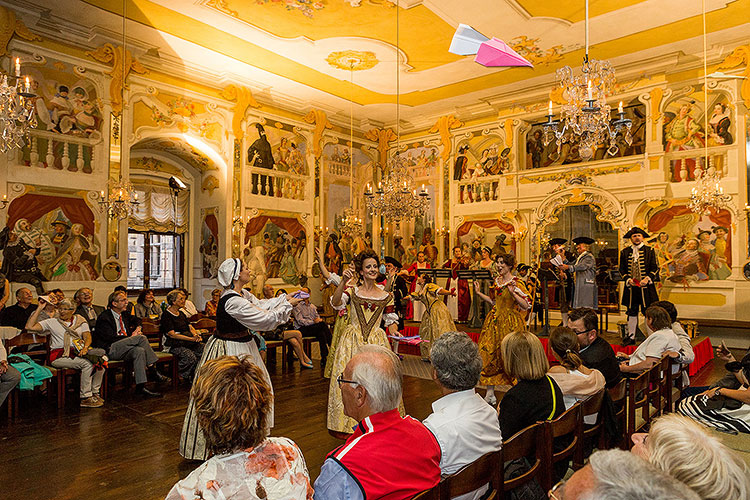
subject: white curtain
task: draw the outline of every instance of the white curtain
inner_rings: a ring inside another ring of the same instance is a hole
[[[189,220],[189,190],[183,190],[178,194],[174,203],[171,189],[166,185],[160,185],[149,183],[138,184],[134,181],[134,188],[140,202],[129,218],[129,227],[135,230],[142,231],[171,232],[183,233],[188,230]]]

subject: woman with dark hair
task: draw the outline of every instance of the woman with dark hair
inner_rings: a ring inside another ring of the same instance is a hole
[[[511,273],[516,263],[514,254],[505,254],[498,257],[496,267],[497,277],[492,285],[495,297],[494,301],[487,295],[482,292],[478,282],[474,281],[475,291],[479,298],[488,303],[494,305],[483,324],[478,344],[483,361],[483,369],[479,384],[487,386],[487,390],[485,398],[489,404],[494,406],[497,402],[494,392],[495,385],[506,385],[511,383],[511,378],[505,373],[500,348],[503,338],[513,332],[525,330],[525,316],[531,305],[531,298],[523,281]]]
[[[376,283],[379,272],[379,258],[372,249],[367,249],[356,256],[352,265],[347,268],[331,299],[332,306],[337,310],[343,310],[349,306],[349,321],[340,335],[333,360],[329,391],[327,427],[333,433],[350,434],[358,422],[344,414],[343,402],[336,378],[341,374],[349,361],[363,344],[375,344],[390,349],[390,344],[384,330],[380,328],[381,317],[390,335],[400,336],[396,327],[398,321],[392,294],[385,291],[383,286]],[[346,287],[351,278],[356,276],[359,280],[355,286]]]
[[[432,343],[439,338],[441,334],[450,331],[457,331],[449,310],[441,297],[446,296],[455,296],[455,291],[448,291],[432,282],[430,275],[420,274],[417,278],[417,283],[421,291],[413,293],[405,298],[414,301],[419,301],[426,307],[420,324],[419,333],[421,339],[420,350],[423,361],[429,361],[429,354]]]
[[[168,351],[177,358],[180,377],[188,383],[192,381],[198,361],[201,357],[204,348],[201,335],[195,330],[182,310],[187,297],[181,289],[176,289],[169,292],[166,298],[168,306],[162,314],[159,324],[160,333],[165,337],[165,345]]]
[[[223,356],[205,363],[191,391],[197,421],[203,433],[207,450],[213,456],[182,480],[176,483],[167,495],[166,500],[177,500],[199,498],[206,500],[217,500],[231,497],[246,500],[285,499],[301,500],[312,499],[313,491],[302,452],[292,440],[282,437],[268,437],[267,423],[273,410],[273,395],[264,373],[251,359],[234,356]]]
[[[156,303],[153,290],[147,289],[143,289],[139,294],[134,308],[135,316],[140,319],[147,318],[154,319],[158,318],[162,313],[160,306]]]

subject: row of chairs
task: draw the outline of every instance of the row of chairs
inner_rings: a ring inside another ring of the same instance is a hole
[[[670,358],[665,356],[654,367],[631,379],[622,379],[615,387],[606,390],[615,408],[615,418],[623,432],[621,437],[609,439],[604,428],[602,407],[604,402],[605,389],[573,405],[555,420],[538,422],[520,431],[504,442],[501,450],[487,454],[452,475],[444,477],[437,486],[418,495],[413,499],[426,500],[445,500],[474,491],[489,483],[494,491],[488,498],[504,499],[509,491],[532,481],[536,480],[545,492],[553,487],[555,465],[563,461],[570,462],[574,470],[582,468],[588,455],[594,448],[603,449],[614,447],[627,449],[633,433],[644,431],[652,420],[662,414],[673,411],[673,406],[682,389],[682,372],[687,368],[677,364]],[[504,479],[504,465],[513,460],[528,459],[529,468],[516,477]],[[597,414],[595,425],[585,424],[585,417]],[[555,449],[555,440],[564,440],[567,444],[561,449]]]

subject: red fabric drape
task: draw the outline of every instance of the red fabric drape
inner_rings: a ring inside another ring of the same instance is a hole
[[[271,222],[281,228],[285,230],[293,237],[299,237],[301,233],[304,233],[304,228],[300,222],[297,219],[289,217],[269,216],[259,216],[251,219],[247,222],[244,243],[247,244],[250,238],[260,232],[266,224],[267,222]]]
[[[47,213],[58,208],[62,210],[63,214],[73,223],[79,223],[83,225],[85,234],[94,235],[94,214],[83,199],[44,195],[28,193],[10,202],[6,226],[13,228],[18,220],[25,219],[32,223]]]
[[[216,240],[218,240],[218,222],[216,216],[213,214],[208,214],[205,218],[205,223]]]
[[[506,233],[514,233],[514,228],[512,224],[503,222],[499,220],[479,220],[477,221],[467,221],[460,225],[457,230],[456,244],[460,245],[460,237],[468,234],[474,224],[484,229],[495,228],[495,227],[500,229]],[[511,240],[511,252],[516,255],[516,244],[515,240]],[[488,246],[492,246],[492,241]]]
[[[656,213],[649,219],[647,227],[649,233],[656,233],[666,226],[674,217],[692,213],[689,207],[682,205],[677,205]],[[727,228],[727,233],[726,237],[727,247],[726,255],[727,261],[727,265],[731,266],[731,213],[727,210],[722,209],[718,211],[711,209],[708,214],[709,220],[717,225]]]

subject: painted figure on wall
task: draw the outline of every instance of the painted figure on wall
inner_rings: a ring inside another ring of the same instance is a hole
[[[296,285],[307,273],[306,258],[302,259],[300,255],[300,249],[306,251],[306,233],[303,226],[296,218],[273,215],[263,215],[254,217],[247,222],[245,233],[245,244],[251,249],[247,256],[248,265],[253,271],[256,282],[261,277],[265,279],[279,278],[286,283]],[[299,244],[299,240],[305,240],[303,244]],[[304,265],[303,269],[297,266]]]
[[[207,213],[204,218],[202,226],[200,252],[202,260],[202,274],[203,278],[215,278],[217,274],[218,264],[218,221],[214,213]]]
[[[676,115],[664,126],[665,152],[684,151],[704,147],[704,134],[702,126],[691,114],[693,107],[693,102],[684,102],[680,106]],[[688,180],[695,180],[696,159],[691,158],[671,160],[672,182],[679,182],[683,179]]]

